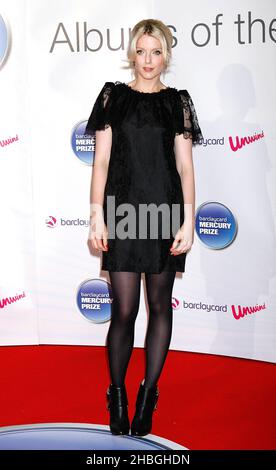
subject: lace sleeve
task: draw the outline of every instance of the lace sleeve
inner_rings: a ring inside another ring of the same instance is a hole
[[[193,146],[200,143],[203,138],[202,134],[193,102],[191,97],[187,90],[179,90],[180,101],[180,105],[176,113],[176,121],[175,134],[177,135],[182,134],[185,139],[189,138],[192,139],[192,144]]]
[[[94,104],[89,118],[85,130],[85,134],[91,135],[93,133],[97,130],[103,130],[108,127],[112,126],[112,91],[115,84],[112,82],[105,82],[105,83],[98,96]]]

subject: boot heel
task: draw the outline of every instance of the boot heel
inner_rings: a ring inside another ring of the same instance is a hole
[[[110,427],[111,433],[116,435],[123,434],[129,434],[129,430],[130,426],[128,415],[128,401],[125,386],[124,384],[122,387],[117,387],[110,383],[106,393],[108,403],[107,404],[107,408],[110,413]]]
[[[157,386],[149,388],[145,387],[143,383],[141,383],[138,393],[136,403],[136,411],[131,426],[131,434],[137,436],[143,436],[151,432],[152,424],[152,417],[153,411],[157,410],[157,402],[159,395],[159,390]]]

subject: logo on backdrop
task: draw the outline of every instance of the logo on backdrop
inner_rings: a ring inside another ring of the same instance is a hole
[[[46,221],[46,226],[50,228],[55,228],[57,223],[57,219],[53,216],[48,216],[50,217],[46,218],[45,223]]]
[[[22,294],[17,294],[7,297],[0,298],[0,309],[2,309],[8,306],[9,305],[13,304],[13,303],[26,297],[25,291],[24,290]]]
[[[254,135],[251,135],[243,137],[236,136],[235,142],[234,143],[234,138],[231,136],[229,136],[229,142],[231,150],[235,152],[241,149],[245,146],[254,143],[259,140],[265,138],[264,131],[261,132],[255,132]]]
[[[257,304],[258,305],[250,306],[245,306],[237,305],[239,306],[231,305],[232,314],[235,319],[236,320],[240,320],[238,319],[244,318],[248,315],[254,314],[259,311],[264,310],[267,308],[265,302],[261,305]]]
[[[97,323],[101,323],[109,321],[111,317],[111,305],[113,300],[111,286],[108,282],[100,279],[88,279],[81,284],[78,289],[76,299],[79,310],[82,315],[87,319],[92,322]]]
[[[83,226],[88,227],[90,223],[91,222],[87,219],[82,219],[78,218],[74,219],[70,219],[60,218],[59,223],[57,220],[54,216],[50,216],[46,218],[45,222],[47,227],[51,228],[55,228],[59,225],[63,227],[63,226],[67,226],[71,227],[72,226]]]
[[[212,249],[223,249],[230,245],[235,239],[237,232],[237,222],[231,210],[223,204],[216,202],[206,202],[201,205],[196,212],[195,223],[196,232],[199,238],[204,244],[206,246]]]
[[[230,313],[230,309],[235,320],[238,320],[242,318],[249,317],[253,314],[255,314],[260,311],[268,309],[266,303],[253,305],[248,305],[232,304],[230,307],[226,304],[208,303],[200,301],[190,301],[182,300],[182,308],[185,310],[189,310],[189,313],[197,311],[207,312],[208,313],[212,312],[216,314],[221,313],[221,314]]]
[[[0,68],[3,63],[4,63],[5,59],[6,58],[10,43],[10,36],[7,25],[0,13]]]
[[[84,132],[87,124],[87,120],[80,122],[74,127],[71,138],[71,145],[73,150],[75,154],[81,162],[87,165],[92,165],[94,161],[95,147],[95,136],[92,137]]]
[[[175,310],[179,309],[180,305],[180,304],[179,300],[175,297],[172,297],[172,306],[174,310]]]

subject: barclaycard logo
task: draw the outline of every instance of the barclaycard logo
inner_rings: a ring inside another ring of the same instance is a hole
[[[9,29],[7,22],[6,22],[1,14],[0,15],[0,68],[4,63],[6,58],[7,58],[10,45],[11,41],[10,40],[11,35]]]
[[[175,310],[179,309],[180,305],[180,304],[179,300],[175,297],[172,297],[172,306],[174,310]]]

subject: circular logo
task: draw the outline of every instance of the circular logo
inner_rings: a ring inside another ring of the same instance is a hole
[[[223,204],[216,202],[206,202],[201,205],[196,212],[195,223],[196,232],[200,240],[208,247],[214,249],[221,249],[230,245],[236,237],[237,229],[237,222],[231,210]]]
[[[79,287],[77,294],[77,303],[79,310],[84,317],[90,321],[97,323],[101,323],[109,321],[111,317],[111,305],[113,300],[112,295],[111,285],[107,282],[103,280],[99,279],[90,279],[83,282]]]
[[[91,165],[94,163],[95,147],[95,136],[91,137],[90,135],[85,134],[85,129],[88,121],[81,121],[74,127],[71,138],[71,146],[75,154],[81,162],[87,165]]]
[[[8,28],[2,16],[0,14],[0,66],[1,66],[5,59],[7,54],[9,43],[9,39]]]

